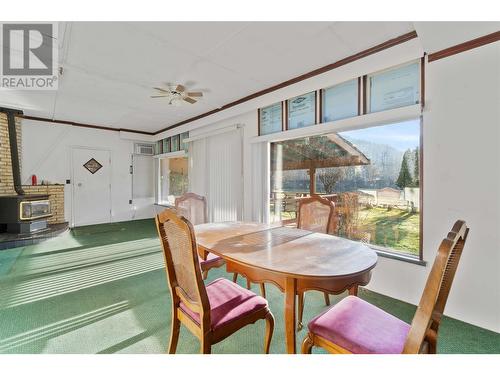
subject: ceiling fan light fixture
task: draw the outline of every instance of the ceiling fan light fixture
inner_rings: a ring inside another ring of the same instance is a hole
[[[195,104],[203,96],[203,92],[187,92],[185,86],[179,84],[177,85],[169,85],[168,90],[157,87],[153,88],[158,91],[160,95],[151,96],[151,98],[155,98],[164,97],[168,98],[168,105],[178,106],[182,105],[182,102],[185,101],[191,104]]]

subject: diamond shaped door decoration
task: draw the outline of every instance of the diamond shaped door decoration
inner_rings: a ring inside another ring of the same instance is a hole
[[[98,170],[102,168],[102,166],[98,161],[93,158],[92,158],[83,165],[83,167],[87,169],[90,173],[95,174]]]

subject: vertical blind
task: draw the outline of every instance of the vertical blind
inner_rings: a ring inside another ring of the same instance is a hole
[[[240,129],[235,129],[223,133],[192,141],[190,145],[190,189],[194,192],[207,197],[209,221],[214,222],[242,220],[243,195],[242,187],[242,138]]]

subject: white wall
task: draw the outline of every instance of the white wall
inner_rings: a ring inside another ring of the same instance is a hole
[[[424,215],[424,259],[428,262],[427,267],[380,257],[371,282],[368,287],[373,290],[414,304],[418,303],[429,271],[439,244],[456,219],[465,219],[471,230],[450,296],[446,310],[447,315],[500,333],[500,282],[498,270],[500,263],[500,216],[500,162],[499,145],[500,71],[499,50],[500,44],[496,43],[440,60],[426,65],[426,105],[423,124],[424,168],[423,173]],[[190,130],[192,135],[235,124],[244,124],[244,219],[251,219],[255,203],[251,194],[261,188],[252,174],[253,167],[250,140],[257,135],[257,113],[255,108],[228,119],[218,120],[226,111],[175,129],[175,132]],[[347,66],[342,71],[304,81],[287,88],[286,95],[292,96],[340,82],[351,72],[351,78],[360,73],[370,73],[366,64],[374,63],[373,70],[381,69],[380,58],[378,54],[362,60],[357,66]],[[416,58],[415,51],[395,48],[385,51],[386,67],[401,63],[404,58]],[[268,100],[245,104],[244,108],[236,108],[224,115],[230,116],[254,105],[261,106],[268,105],[285,98],[283,91],[266,95]]]
[[[133,135],[122,136],[119,132],[94,129],[27,120],[22,121],[22,183],[31,184],[30,176],[34,174],[38,176],[38,181],[45,180],[55,183],[65,184],[66,179],[71,179],[71,147],[81,147],[110,150],[112,162],[111,190],[112,202],[112,222],[151,217],[155,214],[150,199],[141,199],[129,205],[129,201],[132,197],[132,180],[129,171],[133,149]],[[71,225],[72,213],[72,185],[65,185],[65,218]]]
[[[470,229],[469,236],[446,307],[445,314],[500,333],[500,278],[499,274],[500,258],[500,142],[500,44],[496,43],[427,64],[426,69],[426,105],[423,124],[424,134],[423,157],[423,225],[424,257],[429,263],[427,267],[399,263],[393,260],[380,258],[369,288],[413,303],[417,303],[441,238],[448,232],[456,218],[465,219]]]

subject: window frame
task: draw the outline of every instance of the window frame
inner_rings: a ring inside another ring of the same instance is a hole
[[[285,117],[284,121],[285,123],[285,127],[284,131],[290,131],[307,128],[319,124],[318,118],[319,120],[318,99],[318,90],[314,90],[286,99],[285,102]],[[289,124],[289,102],[299,97],[311,94],[314,93],[314,123],[301,127],[290,129]],[[275,134],[279,134],[280,132],[279,132],[269,134],[267,135]]]
[[[168,203],[160,202],[159,199],[161,188],[161,178],[160,180],[161,172],[161,160],[165,159],[184,158],[188,159],[188,165],[189,163],[189,156],[187,150],[182,150],[178,151],[172,152],[165,154],[155,155],[154,157],[156,165],[155,166],[155,205],[159,206],[170,207],[174,207]],[[188,187],[190,182],[189,167],[187,170],[188,183]]]
[[[285,122],[286,113],[284,113],[284,108],[285,106],[283,101],[281,101],[264,107],[258,108],[258,136],[264,135],[268,135],[282,132],[286,130],[285,127]],[[273,106],[277,105],[280,104],[281,112],[281,129],[278,131],[265,134],[262,134],[261,127],[261,121],[262,123],[261,116],[262,110],[266,109]]]
[[[363,76],[363,113],[366,114],[377,113],[386,111],[394,109],[407,107],[413,105],[419,105],[423,106],[424,100],[424,95],[423,91],[424,87],[424,69],[425,63],[422,58],[418,59],[414,59],[410,61],[381,70],[367,74]],[[406,67],[415,64],[416,62],[418,66],[418,70],[419,78],[418,76],[419,92],[419,102],[402,106],[387,109],[383,109],[375,112],[371,110],[371,92],[370,77]]]
[[[343,119],[355,117],[360,115],[360,100],[359,102],[361,86],[360,85],[360,78],[354,78],[341,82],[337,83],[331,86],[326,87],[319,90],[320,94],[320,109],[319,113],[320,123],[327,123],[329,122],[343,120]],[[356,111],[353,116],[343,117],[342,118],[325,121],[325,111],[326,107],[324,103],[326,90],[330,90],[344,84],[350,83],[351,82],[355,82],[356,92]]]
[[[309,129],[309,132],[304,132],[308,127],[290,130],[297,134],[288,134],[288,136],[278,136],[280,133],[269,134],[265,140],[259,140],[267,143],[267,178],[263,179],[265,184],[269,185],[271,152],[271,143],[282,141],[288,139],[294,139],[324,134],[342,132],[354,130],[378,127],[406,121],[419,119],[420,123],[419,146],[419,190],[419,211],[420,215],[419,226],[419,247],[418,256],[407,254],[397,250],[373,244],[365,244],[376,252],[379,256],[411,263],[418,265],[425,266],[426,262],[423,256],[423,231],[424,209],[423,197],[424,195],[424,178],[423,161],[424,157],[423,138],[423,117],[420,110],[418,115],[400,117],[395,114],[403,111],[410,110],[416,106],[420,107],[420,103],[415,105],[396,108],[340,120],[333,121],[326,123],[328,128],[321,132],[313,131],[316,129]],[[372,122],[365,120],[368,118],[382,116],[388,119]],[[266,194],[265,199],[266,199],[265,206],[269,210],[269,194]],[[269,186],[266,186],[264,191],[269,192]],[[269,221],[269,213],[264,215]],[[253,142],[259,142],[258,137]],[[296,130],[301,130],[300,135]],[[317,124],[318,127],[324,124]]]

